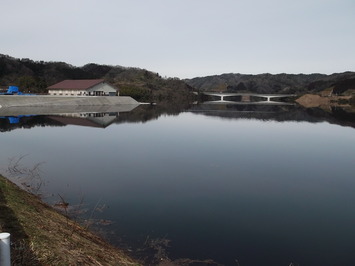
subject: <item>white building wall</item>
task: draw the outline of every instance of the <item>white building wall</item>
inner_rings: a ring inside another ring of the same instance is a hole
[[[54,96],[85,96],[89,94],[84,90],[48,90],[48,94]]]
[[[119,95],[119,93],[117,89],[109,84],[105,83],[101,83],[87,90],[48,90],[48,94],[50,95],[57,96],[84,96],[95,95],[99,94],[104,96],[115,95]]]
[[[118,91],[112,86],[106,83],[100,83],[89,89],[86,91],[92,94],[95,92],[100,92],[100,91],[104,93],[104,94],[108,96],[111,93],[115,93],[113,94],[118,95]]]

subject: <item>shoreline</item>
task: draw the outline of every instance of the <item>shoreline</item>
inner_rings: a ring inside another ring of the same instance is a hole
[[[141,265],[139,262],[132,258],[123,251],[113,246],[98,236],[61,213],[51,206],[45,203],[38,197],[22,189],[4,176],[0,175],[0,232],[7,232],[11,234],[11,256],[12,264],[21,265],[76,265],[80,264],[85,265]]]
[[[309,93],[303,95],[296,99],[296,102],[306,108],[324,107],[328,107],[332,106],[337,107],[351,107],[351,105],[347,103],[342,105],[341,101],[349,102],[352,97],[353,96],[323,96],[316,94],[309,94]]]
[[[137,101],[132,98],[128,96],[61,96],[39,95],[0,95],[0,109],[4,108],[21,107],[57,107],[80,106],[107,106],[130,105],[140,105]]]

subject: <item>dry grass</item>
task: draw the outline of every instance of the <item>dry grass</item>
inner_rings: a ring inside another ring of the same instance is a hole
[[[342,100],[348,100],[352,97],[350,96],[339,96],[323,97],[319,95],[313,94],[305,94],[296,100],[296,102],[303,106],[307,108],[322,107],[328,108],[331,106],[347,107],[350,105],[345,105],[345,106],[339,103]]]
[[[12,246],[11,248],[13,265],[139,265],[139,263],[130,258],[121,251],[110,245],[101,239],[42,202],[39,198],[22,190],[4,177],[0,176],[0,231],[11,233]]]

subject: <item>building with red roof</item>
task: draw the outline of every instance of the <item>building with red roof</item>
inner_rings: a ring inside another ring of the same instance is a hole
[[[112,85],[107,83],[102,79],[87,79],[83,80],[65,80],[51,86],[47,88],[49,95],[62,96],[115,96],[119,95],[118,89]]]

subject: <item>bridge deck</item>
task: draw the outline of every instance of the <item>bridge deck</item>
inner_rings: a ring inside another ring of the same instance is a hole
[[[202,94],[213,96],[223,97],[234,96],[250,96],[268,98],[272,98],[289,97],[293,97],[297,95],[291,94],[265,94],[247,93],[227,93],[209,92],[202,92]]]
[[[272,101],[262,101],[252,102],[232,101],[228,101],[222,100],[224,101],[207,101],[202,103],[205,104],[224,104],[241,105],[296,105],[293,103],[282,102]]]

